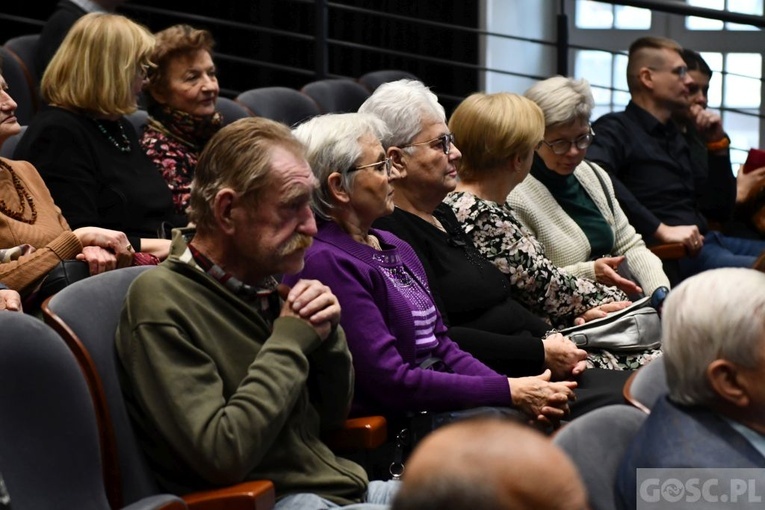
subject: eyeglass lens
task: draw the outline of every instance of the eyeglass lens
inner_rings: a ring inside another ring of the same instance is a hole
[[[440,139],[441,144],[444,154],[448,155],[450,154],[451,146],[454,142],[454,136],[451,132],[443,135]]]
[[[548,144],[556,155],[563,155],[570,151],[572,145],[575,145],[579,150],[583,150],[589,147],[592,143],[594,137],[591,132],[586,134],[581,136],[572,141],[570,140],[559,140],[549,144]]]

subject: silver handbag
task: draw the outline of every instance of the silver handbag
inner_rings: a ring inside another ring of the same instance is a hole
[[[561,334],[568,337],[579,347],[586,350],[595,349],[602,349],[617,352],[632,352],[653,349],[661,347],[661,319],[656,309],[651,306],[650,297],[645,297],[624,309],[610,314],[606,317],[590,321],[584,324],[560,330]]]

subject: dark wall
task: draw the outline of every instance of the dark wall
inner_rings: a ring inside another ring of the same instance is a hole
[[[478,37],[471,31],[478,27],[478,0],[446,0],[435,2],[393,0],[334,0],[328,12],[327,35],[329,42],[326,47],[316,44],[317,15],[314,2],[302,0],[245,1],[241,0],[219,0],[207,2],[190,2],[186,0],[129,0],[119,11],[155,31],[180,22],[211,30],[216,40],[216,62],[219,66],[222,94],[230,96],[254,86],[281,85],[298,88],[325,72],[330,76],[345,76],[355,78],[370,70],[389,68],[404,69],[419,77],[438,94],[449,112],[460,98],[478,89],[477,71],[459,64],[477,65],[478,61]],[[0,13],[4,28],[2,40],[21,34],[37,32],[55,6],[57,0],[36,0],[32,2],[3,2]],[[317,52],[325,48],[326,66],[317,70]]]

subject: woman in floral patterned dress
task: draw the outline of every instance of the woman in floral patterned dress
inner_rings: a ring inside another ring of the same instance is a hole
[[[214,42],[210,32],[193,28],[187,25],[176,25],[156,33],[156,45],[150,61],[157,67],[151,69],[146,87],[149,118],[140,142],[143,149],[158,168],[173,194],[173,202],[177,213],[184,214],[188,206],[190,187],[199,154],[206,143],[222,126],[222,117],[215,109],[219,91],[216,70],[211,53]]]
[[[565,327],[621,309],[629,304],[626,295],[619,289],[575,276],[556,266],[545,255],[544,248],[521,223],[505,200],[510,191],[528,175],[535,150],[541,142],[544,132],[544,115],[536,104],[520,95],[507,93],[489,94],[478,93],[470,96],[457,107],[448,123],[463,157],[457,172],[460,180],[455,191],[446,196],[445,201],[454,211],[463,228],[480,252],[505,274],[513,287],[515,298],[556,327]],[[589,352],[592,364],[606,368],[635,368],[659,355],[659,351],[651,350],[636,354],[620,354],[602,351]]]

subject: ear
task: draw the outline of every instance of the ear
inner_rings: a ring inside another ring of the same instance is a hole
[[[401,178],[405,178],[407,171],[407,160],[406,156],[408,156],[403,149],[395,146],[392,146],[387,149],[386,156],[391,159],[393,165]]]
[[[651,69],[647,67],[641,67],[638,73],[638,79],[646,89],[652,90],[654,88],[653,75]]]
[[[327,177],[328,188],[329,192],[333,199],[339,203],[344,204],[348,203],[350,199],[349,191],[344,188],[342,175],[338,172],[333,172]]]
[[[730,404],[736,407],[743,408],[749,405],[750,400],[748,390],[741,376],[739,367],[727,360],[719,359],[712,362],[707,368],[706,372],[707,378],[714,392],[721,398]]]
[[[232,235],[235,231],[235,222],[233,216],[234,205],[237,198],[237,194],[232,188],[222,188],[216,195],[212,206],[212,210],[215,220],[221,231],[228,235]]]
[[[512,157],[510,161],[510,168],[511,172],[517,172],[523,167],[525,160],[523,156],[519,154]]]

